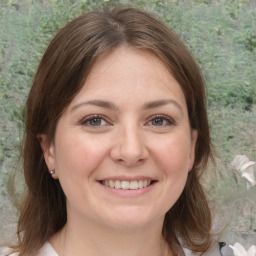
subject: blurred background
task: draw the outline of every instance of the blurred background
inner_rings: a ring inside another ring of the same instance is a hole
[[[12,238],[17,221],[16,210],[24,188],[24,184],[21,173],[20,154],[20,148],[23,130],[22,113],[27,94],[30,87],[39,61],[49,41],[59,28],[78,15],[96,8],[120,5],[133,6],[145,9],[153,13],[168,24],[180,37],[190,50],[200,67],[205,79],[208,98],[208,111],[211,128],[211,133],[216,150],[216,165],[210,165],[202,180],[210,200],[214,217],[214,228],[223,231],[216,235],[216,239],[232,244],[239,242],[247,248],[256,242],[256,186],[247,188],[247,183],[240,173],[230,165],[236,155],[246,155],[251,161],[256,161],[256,0],[137,0],[126,1],[117,0],[0,0],[0,244]],[[11,177],[15,182],[15,188],[8,186]],[[16,172],[15,176],[11,175]]]

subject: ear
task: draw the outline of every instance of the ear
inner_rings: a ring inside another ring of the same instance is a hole
[[[189,171],[193,168],[195,157],[195,152],[196,144],[198,136],[198,134],[197,130],[193,129],[192,131],[191,129],[191,147],[189,157],[188,169]]]
[[[44,155],[44,158],[49,171],[55,170],[56,166],[55,155],[54,143],[52,142],[48,145],[46,145],[47,137],[45,134],[40,134],[36,136],[39,142]],[[57,175],[56,170],[55,173],[51,175],[54,179],[58,178]]]

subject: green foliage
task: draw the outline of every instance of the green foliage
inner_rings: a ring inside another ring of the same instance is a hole
[[[167,20],[183,38],[194,55],[202,70],[206,81],[208,96],[208,101],[210,105],[217,102],[224,105],[233,105],[240,102],[249,108],[256,102],[256,90],[255,86],[256,76],[256,69],[255,54],[252,54],[252,46],[251,42],[253,37],[248,35],[252,35],[253,31],[256,31],[256,23],[250,20],[255,20],[256,12],[250,12],[245,8],[237,9],[226,5],[224,9],[221,5],[210,6],[203,4],[185,7],[179,5],[174,7],[170,10],[165,10],[165,16]],[[236,12],[236,21],[232,17],[232,12]],[[171,16],[170,12],[174,13]],[[248,45],[251,50],[248,50]]]
[[[220,0],[214,4],[210,4],[211,1],[200,0],[188,1],[179,1],[175,0],[163,1],[153,0],[149,1],[142,0],[138,1],[129,1],[129,5],[145,8],[155,13],[166,21],[180,36],[191,50],[202,70],[206,80],[209,104],[216,102],[226,105],[233,105],[237,103],[243,103],[246,109],[250,110],[256,99],[256,91],[255,87],[256,73],[255,55],[256,43],[256,13],[245,0],[224,1]],[[26,83],[31,83],[36,64],[52,36],[66,23],[81,13],[94,9],[110,6],[120,5],[127,1],[116,0],[94,1],[73,0],[35,1],[30,3],[27,13],[19,12],[21,2],[12,1],[6,1],[5,7],[1,8],[1,23],[6,29],[1,29],[1,54],[5,60],[11,52],[15,52],[16,58],[9,59],[9,69],[11,74],[27,76]]]

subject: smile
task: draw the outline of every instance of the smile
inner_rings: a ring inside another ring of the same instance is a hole
[[[129,190],[133,190],[145,188],[151,185],[154,181],[150,180],[134,180],[130,181],[122,180],[104,180],[99,183],[103,184],[105,186],[117,189]]]

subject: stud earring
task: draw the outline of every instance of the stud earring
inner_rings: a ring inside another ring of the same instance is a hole
[[[56,174],[55,173],[55,169],[54,169],[50,171],[50,175]]]

